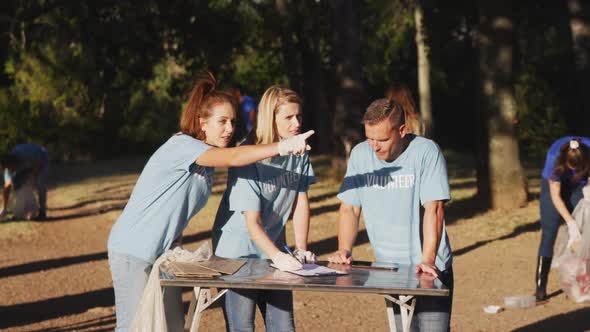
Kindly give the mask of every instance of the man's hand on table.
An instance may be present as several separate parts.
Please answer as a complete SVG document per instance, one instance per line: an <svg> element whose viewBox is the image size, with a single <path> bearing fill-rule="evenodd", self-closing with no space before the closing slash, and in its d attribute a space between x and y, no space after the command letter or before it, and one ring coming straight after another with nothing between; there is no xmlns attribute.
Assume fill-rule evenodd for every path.
<svg viewBox="0 0 590 332"><path fill-rule="evenodd" d="M431 275L434 279L438 277L440 272L434 264L429 263L425 262L422 262L416 266L415 270L416 274L427 274Z"/></svg>
<svg viewBox="0 0 590 332"><path fill-rule="evenodd" d="M351 252L349 250L341 249L340 249L328 257L328 261L331 263L344 264L351 264L353 260Z"/></svg>

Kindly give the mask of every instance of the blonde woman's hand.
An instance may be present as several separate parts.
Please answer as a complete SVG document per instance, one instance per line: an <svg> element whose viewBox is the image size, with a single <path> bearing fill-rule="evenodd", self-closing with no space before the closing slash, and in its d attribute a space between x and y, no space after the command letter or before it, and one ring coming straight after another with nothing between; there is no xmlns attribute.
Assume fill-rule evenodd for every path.
<svg viewBox="0 0 590 332"><path fill-rule="evenodd" d="M280 270L283 271L291 271L298 270L302 268L302 265L297 259L290 255L282 252L278 252L272 259L273 264Z"/></svg>
<svg viewBox="0 0 590 332"><path fill-rule="evenodd" d="M303 264L310 263L315 263L317 262L317 258L315 254L314 253L310 251L297 248L297 249L294 250L293 255L299 262Z"/></svg>

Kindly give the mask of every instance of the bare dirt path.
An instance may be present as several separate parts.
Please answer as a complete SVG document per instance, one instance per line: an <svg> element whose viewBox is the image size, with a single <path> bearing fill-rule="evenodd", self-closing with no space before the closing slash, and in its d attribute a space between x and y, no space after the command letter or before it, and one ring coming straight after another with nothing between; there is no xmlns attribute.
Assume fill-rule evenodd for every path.
<svg viewBox="0 0 590 332"><path fill-rule="evenodd" d="M49 220L44 222L4 222L0 224L0 331L106 331L114 328L113 292L107 260L106 241L112 224L121 211L145 160L121 160L89 164L55 165L53 172L54 185L49 194ZM502 304L505 295L532 294L536 251L540 236L538 221L538 201L533 199L527 207L513 211L478 212L476 203L469 201L474 189L473 178L456 176L452 181L454 201L448 205L447 218L448 228L454 252L455 292L452 321L452 331L590 331L590 305L574 304L560 292L556 272L550 275L549 292L552 296L547 303L527 310L507 310L495 315L484 314L482 307L488 304ZM387 331L387 323L383 300L379 296L296 292L294 298L296 326L299 331ZM336 248L337 183L328 179L315 184L310 194L312 207L311 247L323 259ZM187 249L194 249L209 238L209 232L224 184L224 175L221 171L217 176L213 194L207 206L191 223L186 233ZM225 331L221 308L215 307L205 313L201 325L204 331ZM360 259L372 259L371 247L362 238L354 253ZM259 316L257 330L263 330ZM323 172L320 162L316 173Z"/></svg>

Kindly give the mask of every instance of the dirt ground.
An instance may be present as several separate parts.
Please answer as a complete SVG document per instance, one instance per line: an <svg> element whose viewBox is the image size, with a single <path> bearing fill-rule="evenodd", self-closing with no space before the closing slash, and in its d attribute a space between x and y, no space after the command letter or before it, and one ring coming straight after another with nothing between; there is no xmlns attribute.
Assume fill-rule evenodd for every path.
<svg viewBox="0 0 590 332"><path fill-rule="evenodd" d="M106 242L111 226L124 206L145 159L126 159L91 163L73 163L53 165L49 198L49 220L42 222L13 221L0 223L0 331L98 331L112 330L114 326L114 299L107 259ZM527 207L510 211L481 211L472 197L475 191L473 173L449 162L453 200L447 204L446 221L454 255L455 287L452 321L452 331L590 331L590 305L574 304L561 292L556 272L551 272L548 290L551 297L546 303L525 310L505 310L497 314L485 314L482 309L487 304L503 304L504 296L533 294L536 252L540 237L538 209L538 180L534 180L539 170L530 170L531 199ZM295 292L294 297L296 328L300 331L387 331L387 320L383 298L376 295L360 295L328 293ZM339 183L324 174L330 173L329 160L318 158L314 164L319 181L310 192L312 219L310 246L323 259L337 247L337 229L336 222L338 201L335 197ZM185 233L186 248L194 249L209 239L209 232L224 186L224 173L220 170L216 176L214 192L206 208L193 219ZM224 331L225 325L220 307L216 306L207 311L202 320L202 331ZM354 250L354 256L359 259L372 260L372 251L365 237L361 236ZM256 330L264 330L259 316ZM184 293L186 302L189 295L188 291ZM293 241L289 227L288 238Z"/></svg>

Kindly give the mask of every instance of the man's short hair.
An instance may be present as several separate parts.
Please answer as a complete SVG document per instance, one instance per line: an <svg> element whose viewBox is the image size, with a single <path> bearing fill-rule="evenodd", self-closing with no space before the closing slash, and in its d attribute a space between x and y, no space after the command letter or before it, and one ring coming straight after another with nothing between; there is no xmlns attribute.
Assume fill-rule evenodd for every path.
<svg viewBox="0 0 590 332"><path fill-rule="evenodd" d="M378 99L371 103L367 108L362 120L363 124L373 125L378 123L384 120L389 119L391 123L394 128L406 123L405 122L405 116L403 108L400 104L392 100L385 98L381 98L383 99Z"/></svg>

